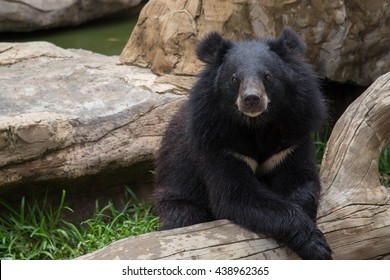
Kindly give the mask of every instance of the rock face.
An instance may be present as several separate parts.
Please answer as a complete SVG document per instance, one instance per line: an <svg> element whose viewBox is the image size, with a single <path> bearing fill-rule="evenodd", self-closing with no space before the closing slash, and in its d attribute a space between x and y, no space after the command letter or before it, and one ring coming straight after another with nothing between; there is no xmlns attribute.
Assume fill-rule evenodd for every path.
<svg viewBox="0 0 390 280"><path fill-rule="evenodd" d="M11 186L50 180L71 180L97 174L109 170L114 170L152 160L167 122L183 98L183 88L158 81L158 77L147 69L116 65L118 56L109 57L80 50L65 50L48 43L36 42L21 44L0 43L0 193L4 193ZM106 179L106 185L113 183ZM125 174L129 179L133 174Z"/></svg>
<svg viewBox="0 0 390 280"><path fill-rule="evenodd" d="M77 25L87 21L112 14L135 6L140 4L141 0L103 0L97 1L65 0L52 0L48 1L36 0L24 0L18 1L4 0L0 0L0 32L27 31L63 26Z"/></svg>
<svg viewBox="0 0 390 280"><path fill-rule="evenodd" d="M390 70L390 2L381 0L363 1L358 0L346 1L314 1L306 0L272 1L265 0L255 1L250 0L224 1L150 0L141 13L137 25L120 57L122 63L151 67L153 71L161 74L168 73L182 75L194 75L198 70L200 65L194 55L194 47L197 40L209 31L217 30L227 37L236 40L254 36L261 37L278 35L283 27L290 26L306 39L308 49L307 55L311 63L315 65L321 77L340 82L352 81L360 85L370 85L376 78Z"/></svg>

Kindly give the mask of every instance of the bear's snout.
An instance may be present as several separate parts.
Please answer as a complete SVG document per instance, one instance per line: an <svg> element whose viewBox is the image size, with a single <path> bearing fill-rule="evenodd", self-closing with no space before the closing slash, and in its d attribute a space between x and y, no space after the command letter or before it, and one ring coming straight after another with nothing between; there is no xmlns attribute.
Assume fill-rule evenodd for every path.
<svg viewBox="0 0 390 280"><path fill-rule="evenodd" d="M250 108L254 108L258 106L259 106L261 99L260 101L260 97L256 92L254 93L249 93L245 94L243 98L243 102L245 106L245 107Z"/></svg>
<svg viewBox="0 0 390 280"><path fill-rule="evenodd" d="M251 117L256 117L266 110L269 102L263 83L253 78L248 78L243 81L240 85L238 97L236 103L240 111L244 114Z"/></svg>

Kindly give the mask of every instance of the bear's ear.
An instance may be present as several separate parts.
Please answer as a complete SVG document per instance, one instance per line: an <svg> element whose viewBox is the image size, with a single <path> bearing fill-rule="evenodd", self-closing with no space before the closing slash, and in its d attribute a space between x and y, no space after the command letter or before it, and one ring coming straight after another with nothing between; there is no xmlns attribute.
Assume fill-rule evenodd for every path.
<svg viewBox="0 0 390 280"><path fill-rule="evenodd" d="M201 39L196 48L196 54L199 59L203 62L210 64L216 64L218 65L222 63L225 55L230 48L233 44L232 42L223 38L222 35L217 32L211 32Z"/></svg>
<svg viewBox="0 0 390 280"><path fill-rule="evenodd" d="M306 50L306 45L299 35L289 28L286 28L282 30L281 34L278 38L274 40L270 40L268 43L270 47L270 49L276 53L280 56L286 58L292 55L296 55L303 56Z"/></svg>

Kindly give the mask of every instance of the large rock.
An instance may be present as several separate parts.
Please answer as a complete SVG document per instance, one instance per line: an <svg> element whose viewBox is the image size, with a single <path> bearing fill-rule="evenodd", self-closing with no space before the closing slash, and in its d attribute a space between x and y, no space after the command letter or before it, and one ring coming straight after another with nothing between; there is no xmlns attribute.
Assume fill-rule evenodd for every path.
<svg viewBox="0 0 390 280"><path fill-rule="evenodd" d="M213 30L219 31L227 37L235 40L253 36L273 36L278 35L283 27L290 26L304 37L308 46L307 54L311 63L315 65L321 77L340 82L352 81L362 85L368 85L381 75L390 70L390 15L389 2L381 0L363 1L358 0L348 1L312 1L306 0L272 1L265 0L257 1L248 0L224 1L150 0L141 13L137 24L120 58L122 63L151 67L153 71L162 74L167 73L183 75L194 75L198 70L200 65L194 55L194 46L198 39L206 33Z"/></svg>
<svg viewBox="0 0 390 280"><path fill-rule="evenodd" d="M141 0L108 0L92 1L70 0L52 0L48 1L36 0L22 0L18 1L0 0L0 32L21 31L30 31L40 29L46 29L54 27L76 25L86 22L90 20L109 15L135 6L140 4Z"/></svg>
<svg viewBox="0 0 390 280"><path fill-rule="evenodd" d="M151 162L167 122L181 101L185 98L182 88L163 82L159 82L159 78L149 70L131 66L118 66L118 56L109 57L81 50L65 50L44 42L19 44L0 43L0 193L4 193L14 186L26 186L36 183L50 181L52 186L61 180L73 185L72 180L109 172L114 176L100 176L93 186L101 185L108 186L115 183L125 183L135 177L140 172L150 172L135 168L134 174L123 172L124 180L119 182L117 170L145 162Z"/></svg>

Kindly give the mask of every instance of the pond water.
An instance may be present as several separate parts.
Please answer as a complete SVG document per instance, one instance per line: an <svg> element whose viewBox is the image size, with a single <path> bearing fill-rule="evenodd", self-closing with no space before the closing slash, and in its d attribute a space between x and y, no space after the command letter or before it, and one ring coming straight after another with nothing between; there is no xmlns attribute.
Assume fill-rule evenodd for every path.
<svg viewBox="0 0 390 280"><path fill-rule="evenodd" d="M47 41L63 48L80 48L107 55L119 55L125 46L136 23L138 18L138 13L132 12L126 12L113 16L93 21L88 23L73 27L58 28L47 30L22 33L0 33L0 42L18 42L41 41Z"/></svg>

